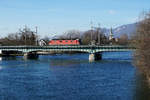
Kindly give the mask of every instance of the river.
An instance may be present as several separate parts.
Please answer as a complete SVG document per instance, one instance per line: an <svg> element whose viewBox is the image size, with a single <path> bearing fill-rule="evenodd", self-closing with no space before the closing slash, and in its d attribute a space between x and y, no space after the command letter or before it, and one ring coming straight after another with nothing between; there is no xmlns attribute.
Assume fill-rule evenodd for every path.
<svg viewBox="0 0 150 100"><path fill-rule="evenodd" d="M108 52L103 54L103 60L90 63L88 60L88 54L80 54L66 55L68 54L58 55L41 56L36 60L25 60L21 57L9 58L2 58L0 62L0 100L150 100L149 90L144 80L132 63L132 52Z"/></svg>

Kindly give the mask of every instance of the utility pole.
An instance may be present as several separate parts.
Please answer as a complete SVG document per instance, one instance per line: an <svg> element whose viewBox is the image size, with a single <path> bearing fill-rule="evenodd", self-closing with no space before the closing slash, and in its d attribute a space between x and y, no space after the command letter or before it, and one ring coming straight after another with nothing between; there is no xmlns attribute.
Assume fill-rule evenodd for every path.
<svg viewBox="0 0 150 100"><path fill-rule="evenodd" d="M27 26L25 24L25 30L24 28L25 34L25 46L27 43Z"/></svg>
<svg viewBox="0 0 150 100"><path fill-rule="evenodd" d="M93 38L93 22L91 20L91 44L92 46Z"/></svg>
<svg viewBox="0 0 150 100"><path fill-rule="evenodd" d="M38 44L38 27L36 25L35 30L36 28L35 34L36 32L36 41L35 39L36 43L36 47Z"/></svg>
<svg viewBox="0 0 150 100"><path fill-rule="evenodd" d="M100 45L101 44L100 41L101 41L100 38L101 32L99 31L101 31L100 27L100 23L98 23L98 44Z"/></svg>

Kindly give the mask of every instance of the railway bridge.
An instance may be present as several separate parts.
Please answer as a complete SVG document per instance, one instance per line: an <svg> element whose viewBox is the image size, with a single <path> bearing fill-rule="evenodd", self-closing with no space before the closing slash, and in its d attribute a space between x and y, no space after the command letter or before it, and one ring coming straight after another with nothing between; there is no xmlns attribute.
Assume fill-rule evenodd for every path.
<svg viewBox="0 0 150 100"><path fill-rule="evenodd" d="M15 51L19 51L23 53L25 55L23 56L27 58L34 57L38 57L38 56L37 52L41 52L40 51L45 52L56 51L54 52L67 51L72 52L70 51L79 52L84 52L89 53L89 59L90 61L101 60L102 58L102 52L113 52L128 51L132 51L136 48L129 46L112 45L98 46L94 45L53 45L49 46L0 46L0 54L2 55L4 51L6 52Z"/></svg>

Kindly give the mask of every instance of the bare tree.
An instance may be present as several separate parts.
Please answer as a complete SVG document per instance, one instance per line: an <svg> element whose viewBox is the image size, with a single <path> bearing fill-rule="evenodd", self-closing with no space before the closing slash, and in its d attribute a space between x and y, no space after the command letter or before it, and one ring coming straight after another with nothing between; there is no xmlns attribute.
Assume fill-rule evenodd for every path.
<svg viewBox="0 0 150 100"><path fill-rule="evenodd" d="M119 39L118 44L123 45L127 45L129 43L129 39L127 34L122 34Z"/></svg>
<svg viewBox="0 0 150 100"><path fill-rule="evenodd" d="M135 63L137 66L141 71L142 72L144 73L149 80L150 82L150 12L144 15L144 20L140 21L140 23L139 23L137 31L134 37L133 42L136 48L135 57Z"/></svg>
<svg viewBox="0 0 150 100"><path fill-rule="evenodd" d="M103 32L104 31L100 31L96 29L97 30L89 30L83 33L83 35L81 39L83 44L85 44L86 45L91 43L91 35L92 37L92 41L96 41L94 42L98 44L104 45L102 44L107 44L108 43L108 39ZM91 34L92 32L92 36ZM99 42L100 42L101 43L99 43Z"/></svg>
<svg viewBox="0 0 150 100"><path fill-rule="evenodd" d="M64 33L64 34L59 36L58 39L80 39L81 37L81 32L77 30L70 30Z"/></svg>
<svg viewBox="0 0 150 100"><path fill-rule="evenodd" d="M38 37L35 33L35 32L30 30L30 28L29 28L25 27L27 28L21 29L20 28L18 33L12 33L7 35L9 36L5 36L7 37L1 39L0 42L1 40L2 45L36 45L36 41Z"/></svg>

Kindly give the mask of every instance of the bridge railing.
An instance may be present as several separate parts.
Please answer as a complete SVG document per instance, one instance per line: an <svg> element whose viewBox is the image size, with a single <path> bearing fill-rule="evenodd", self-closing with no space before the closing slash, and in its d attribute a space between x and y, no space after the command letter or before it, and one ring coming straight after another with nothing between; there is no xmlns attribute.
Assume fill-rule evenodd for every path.
<svg viewBox="0 0 150 100"><path fill-rule="evenodd" d="M0 49L14 49L12 48L17 49L15 48L22 49L37 49L42 48L40 49L54 48L65 48L63 49L68 48L83 48L92 49L90 48L95 49L107 49L105 48L110 49L136 49L134 47L130 46L122 46L118 45L110 46L112 45L99 46L85 45L72 45L74 46L68 45L53 45L49 46L0 46Z"/></svg>

